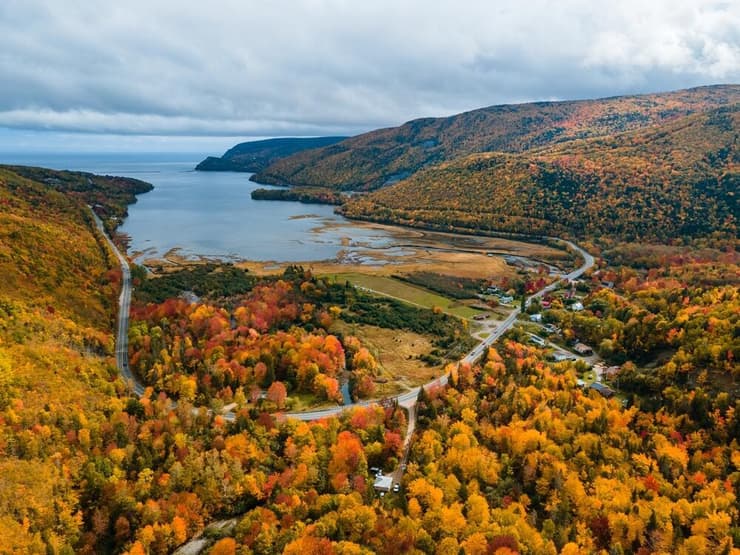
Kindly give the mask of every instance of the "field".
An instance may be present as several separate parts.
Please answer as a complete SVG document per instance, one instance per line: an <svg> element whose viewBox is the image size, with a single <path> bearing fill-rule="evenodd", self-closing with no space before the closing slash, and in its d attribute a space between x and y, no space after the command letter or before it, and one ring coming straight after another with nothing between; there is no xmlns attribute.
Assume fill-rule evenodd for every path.
<svg viewBox="0 0 740 555"><path fill-rule="evenodd" d="M358 324L351 324L338 320L333 325L331 331L335 333L349 334L358 337L378 361L381 367L380 379L376 383L376 396L391 395L430 381L441 374L441 366L429 366L416 358L429 352L434 348L429 338L413 332L383 328L375 326Z"/></svg>
<svg viewBox="0 0 740 555"><path fill-rule="evenodd" d="M358 287L426 308L440 307L444 312L467 320L482 312L458 301L449 299L431 291L385 276L372 275L354 272L330 274L329 278L339 283L347 281Z"/></svg>

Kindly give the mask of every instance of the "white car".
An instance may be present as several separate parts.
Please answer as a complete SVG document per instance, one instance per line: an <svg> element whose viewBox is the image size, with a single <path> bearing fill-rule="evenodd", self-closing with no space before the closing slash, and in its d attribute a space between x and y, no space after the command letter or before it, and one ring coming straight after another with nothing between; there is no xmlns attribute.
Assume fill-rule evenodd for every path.
<svg viewBox="0 0 740 555"><path fill-rule="evenodd" d="M393 486L392 490L394 493L398 493L400 490L400 484L396 483Z"/></svg>

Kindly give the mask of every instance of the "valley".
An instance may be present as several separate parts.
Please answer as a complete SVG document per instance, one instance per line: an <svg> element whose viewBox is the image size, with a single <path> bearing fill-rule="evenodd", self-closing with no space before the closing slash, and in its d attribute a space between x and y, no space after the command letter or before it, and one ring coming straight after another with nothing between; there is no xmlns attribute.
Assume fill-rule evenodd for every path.
<svg viewBox="0 0 740 555"><path fill-rule="evenodd" d="M311 148L314 140L242 143L226 159L258 164L267 181L308 185L319 179L328 189L366 189L342 199L338 215L331 206L251 198L254 186L245 172L192 171L191 161L157 158L64 171L12 165L0 169L0 553L208 553L249 554L544 553L732 553L739 543L740 433L740 258L737 253L737 86L731 85L592 101L498 106L447 118L423 120Z"/></svg>

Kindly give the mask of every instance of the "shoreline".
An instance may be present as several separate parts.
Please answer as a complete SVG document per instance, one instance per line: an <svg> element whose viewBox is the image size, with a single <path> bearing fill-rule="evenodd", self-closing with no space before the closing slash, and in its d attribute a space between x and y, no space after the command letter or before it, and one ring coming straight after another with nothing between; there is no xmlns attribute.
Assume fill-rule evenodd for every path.
<svg viewBox="0 0 740 555"><path fill-rule="evenodd" d="M541 266L561 268L568 265L570 258L564 249L541 244L506 238L452 233L390 225L380 223L349 220L354 225L387 233L395 240L389 244L381 245L353 241L349 236L341 238L341 245L334 258L292 261L246 259L237 256L181 255L182 247L174 247L159 256L145 251L132 252L131 256L138 263L150 269L157 268L157 272L192 265L218 262L229 263L259 275L275 274L292 265L300 265L317 274L341 273L351 271L383 275L428 271L466 277L489 278L494 276L515 275L516 267L506 262L505 257L514 257L528 261L532 267ZM309 233L318 234L327 229L339 229L345 224L330 222L312 229Z"/></svg>

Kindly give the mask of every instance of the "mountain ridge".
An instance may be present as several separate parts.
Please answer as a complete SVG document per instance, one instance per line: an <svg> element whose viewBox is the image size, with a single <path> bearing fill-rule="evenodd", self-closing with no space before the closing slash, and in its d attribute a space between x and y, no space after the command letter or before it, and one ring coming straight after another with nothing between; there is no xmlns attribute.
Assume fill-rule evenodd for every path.
<svg viewBox="0 0 740 555"><path fill-rule="evenodd" d="M667 241L682 237L706 237L716 233L737 238L738 207L735 192L740 186L738 131L740 127L740 104L734 104L648 128L609 136L573 141L518 154L496 152L475 154L425 169L396 184L362 196L353 197L340 211L348 217L408 225L475 231L496 231L603 236L620 240Z"/></svg>
<svg viewBox="0 0 740 555"><path fill-rule="evenodd" d="M539 102L490 106L442 118L420 118L395 127L384 128L350 138L323 148L307 150L279 159L253 177L257 182L284 185L321 186L349 190L371 190L406 178L422 168L478 152L520 152L563 142L639 129L740 101L740 85L727 84L707 86L668 92L566 101Z"/></svg>

